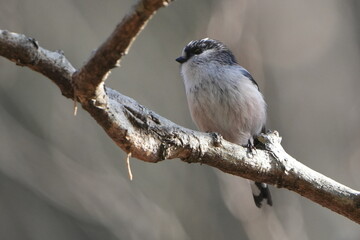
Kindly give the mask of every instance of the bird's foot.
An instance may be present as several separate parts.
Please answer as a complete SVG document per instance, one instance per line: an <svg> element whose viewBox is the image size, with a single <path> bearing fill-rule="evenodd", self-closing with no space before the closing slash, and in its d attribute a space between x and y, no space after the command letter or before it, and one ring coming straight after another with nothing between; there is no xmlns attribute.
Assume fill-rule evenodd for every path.
<svg viewBox="0 0 360 240"><path fill-rule="evenodd" d="M252 139L249 139L247 145L246 143L247 153L248 154L252 156L254 156L257 152L256 153L256 148L253 142L253 141L250 140Z"/></svg>

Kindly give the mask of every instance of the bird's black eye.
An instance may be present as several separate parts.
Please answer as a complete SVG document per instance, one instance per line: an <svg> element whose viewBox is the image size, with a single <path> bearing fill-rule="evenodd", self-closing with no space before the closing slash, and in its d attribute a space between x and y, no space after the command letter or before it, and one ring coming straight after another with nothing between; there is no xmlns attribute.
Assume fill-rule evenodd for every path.
<svg viewBox="0 0 360 240"><path fill-rule="evenodd" d="M198 55L202 53L203 51L199 48L197 48L193 50L193 53L196 55Z"/></svg>

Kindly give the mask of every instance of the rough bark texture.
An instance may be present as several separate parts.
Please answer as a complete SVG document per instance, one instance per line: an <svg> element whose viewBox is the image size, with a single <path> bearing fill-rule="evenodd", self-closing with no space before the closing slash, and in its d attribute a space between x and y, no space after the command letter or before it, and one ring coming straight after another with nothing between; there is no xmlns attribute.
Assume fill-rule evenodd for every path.
<svg viewBox="0 0 360 240"><path fill-rule="evenodd" d="M351 189L305 166L287 154L280 144L281 140L277 132L269 133L260 137L261 144L254 154L250 154L242 147L225 141L217 134L209 134L193 131L182 127L162 117L141 105L134 100L104 86L104 82L109 71L119 63L120 58L124 55L136 36L156 10L171 1L145 0L139 2L117 27L113 33L94 54L91 58L78 72L60 52L52 52L40 47L36 41L23 35L6 31L0 29L0 55L22 66L26 66L48 77L58 86L65 97L78 100L82 105L120 148L127 152L131 152L132 156L147 162L156 162L168 159L179 158L186 162L207 164L227 173L289 189L360 224L360 192Z"/></svg>

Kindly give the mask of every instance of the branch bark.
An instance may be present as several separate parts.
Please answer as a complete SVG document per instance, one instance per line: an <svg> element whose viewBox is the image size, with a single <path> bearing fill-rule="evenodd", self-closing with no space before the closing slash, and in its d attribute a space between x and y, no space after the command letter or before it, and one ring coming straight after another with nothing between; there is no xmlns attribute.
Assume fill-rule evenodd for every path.
<svg viewBox="0 0 360 240"><path fill-rule="evenodd" d="M181 127L139 104L134 100L114 90L103 86L109 70L118 65L119 61L129 48L132 42L156 10L171 1L157 0L144 0L138 2L133 9L116 28L112 34L78 72L64 56L61 52L54 52L44 49L33 39L20 34L0 30L0 55L14 62L19 65L28 67L44 75L50 79L57 85L64 96L79 101L82 105L121 149L128 153L131 152L132 156L147 162L156 162L168 159L179 158L185 162L206 164L227 173L253 180L267 183L291 190L360 224L360 192L347 187L309 168L297 161L285 152L280 143L281 139L277 132L262 135L259 139L262 143L254 155L249 155L243 147L225 141L217 134L210 134L198 132Z"/></svg>

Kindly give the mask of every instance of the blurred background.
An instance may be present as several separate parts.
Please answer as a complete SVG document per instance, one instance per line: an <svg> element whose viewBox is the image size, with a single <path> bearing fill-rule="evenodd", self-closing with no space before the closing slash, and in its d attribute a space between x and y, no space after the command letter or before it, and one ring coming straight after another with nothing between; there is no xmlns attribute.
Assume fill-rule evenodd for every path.
<svg viewBox="0 0 360 240"><path fill-rule="evenodd" d="M360 238L360 229L357 224L286 189L271 188L275 205L258 210L253 203L246 181L223 173L210 167L183 163L179 159L153 164L131 159L134 181L128 179L124 154L85 111L81 110L73 117L73 103L61 96L59 89L45 77L26 68L22 68L0 57L0 239L77 239L250 239L293 239L328 239L347 240ZM316 0L312 1L246 0L178 0L158 12L139 36L127 56L123 59L121 68L114 69L106 82L108 86L117 90L180 125L195 129L189 114L178 64L174 59L180 55L182 49L190 40L208 37L220 40L233 50L241 65L248 69L257 81L268 103L268 127L279 131L287 152L306 165L354 189L360 189L360 94L360 2L355 0ZM37 40L42 47L51 50L63 50L65 55L76 68L80 67L96 47L100 45L135 2L130 0L117 1L77 0L48 1L44 0L0 0L0 28L24 34Z"/></svg>

